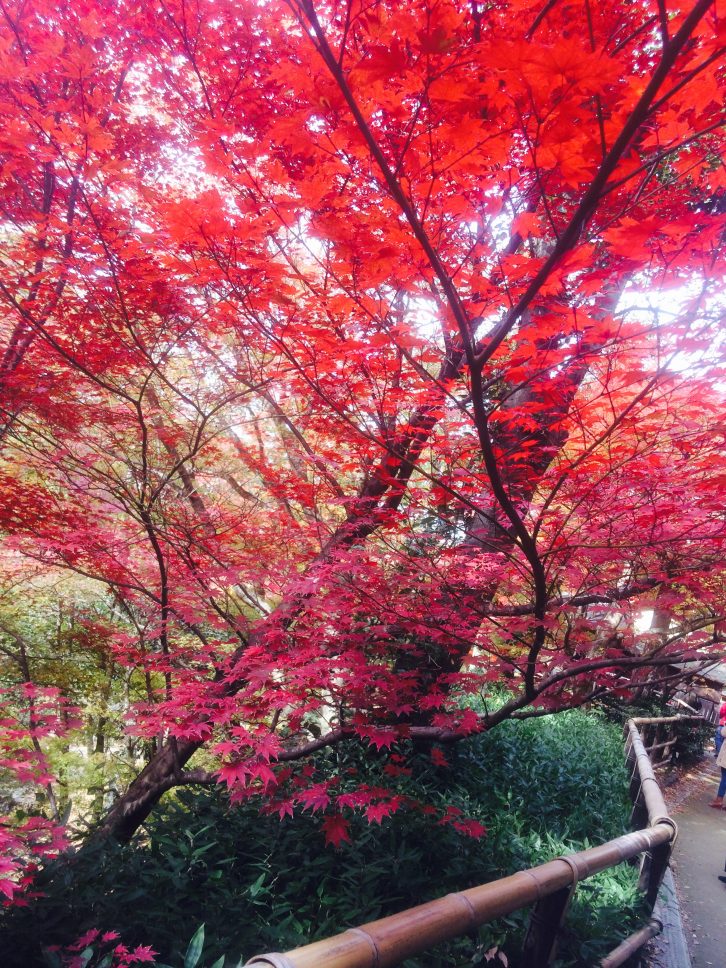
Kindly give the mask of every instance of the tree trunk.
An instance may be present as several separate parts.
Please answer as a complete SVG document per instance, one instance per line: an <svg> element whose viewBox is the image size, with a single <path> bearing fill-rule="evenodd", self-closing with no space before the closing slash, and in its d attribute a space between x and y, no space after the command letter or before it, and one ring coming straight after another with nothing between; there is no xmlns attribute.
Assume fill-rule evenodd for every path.
<svg viewBox="0 0 726 968"><path fill-rule="evenodd" d="M182 769L192 756L203 744L199 741L167 740L161 748L133 781L126 792L113 806L95 832L93 836L110 837L123 842L128 841L149 815L163 794L175 785Z"/></svg>

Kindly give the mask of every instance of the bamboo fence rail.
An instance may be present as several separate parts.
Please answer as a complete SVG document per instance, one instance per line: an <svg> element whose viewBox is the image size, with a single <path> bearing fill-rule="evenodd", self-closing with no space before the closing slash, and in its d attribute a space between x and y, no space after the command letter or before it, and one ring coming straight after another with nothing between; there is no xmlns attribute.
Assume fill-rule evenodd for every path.
<svg viewBox="0 0 726 968"><path fill-rule="evenodd" d="M653 748L670 749L672 742L654 743L663 728L672 728L676 723L703 722L700 716L630 719L625 726L626 758L632 770L630 789L634 824L642 828L599 845L470 889L458 892L287 952L263 954L252 958L244 968L390 968L440 943L475 931L483 924L524 907L533 906L522 950L522 968L547 968L553 961L558 933L578 882L597 873L642 855L639 885L651 912L677 835L677 826L669 816L640 727L650 733ZM623 942L601 962L601 968L618 968L662 928L660 921L652 917L646 925Z"/></svg>

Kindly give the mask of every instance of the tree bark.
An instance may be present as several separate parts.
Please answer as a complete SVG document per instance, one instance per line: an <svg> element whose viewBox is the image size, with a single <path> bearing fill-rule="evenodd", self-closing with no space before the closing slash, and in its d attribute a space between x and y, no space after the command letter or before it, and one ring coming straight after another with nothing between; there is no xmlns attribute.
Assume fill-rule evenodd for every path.
<svg viewBox="0 0 726 968"><path fill-rule="evenodd" d="M94 836L110 837L123 842L128 841L149 815L163 794L176 785L182 769L196 751L204 744L200 741L174 740L170 739L166 741L131 784L126 792L113 806L96 830Z"/></svg>

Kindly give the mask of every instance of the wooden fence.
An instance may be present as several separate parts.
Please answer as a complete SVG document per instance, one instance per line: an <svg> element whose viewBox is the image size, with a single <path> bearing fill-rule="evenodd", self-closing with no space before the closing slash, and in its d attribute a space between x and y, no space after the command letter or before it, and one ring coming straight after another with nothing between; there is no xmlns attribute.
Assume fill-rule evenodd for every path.
<svg viewBox="0 0 726 968"><path fill-rule="evenodd" d="M669 816L650 756L651 751L660 763L669 756L675 743L675 723L704 722L700 716L630 719L625 726L625 752L631 772L630 792L633 805L633 824L642 828L608 842L461 892L455 893L288 952L264 954L252 958L244 968L390 968L445 941L475 932L481 925L525 907L533 906L523 945L521 963L524 968L547 968L554 959L557 937L577 883L599 872L641 856L639 885L651 913L677 836L676 824ZM624 963L663 928L659 920L651 917L648 923L601 960L600 968L616 968Z"/></svg>

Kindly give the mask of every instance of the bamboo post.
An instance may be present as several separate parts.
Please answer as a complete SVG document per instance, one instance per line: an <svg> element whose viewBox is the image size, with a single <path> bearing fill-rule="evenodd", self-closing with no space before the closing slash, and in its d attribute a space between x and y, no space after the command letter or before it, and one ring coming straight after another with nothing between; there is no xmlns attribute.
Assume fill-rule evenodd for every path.
<svg viewBox="0 0 726 968"><path fill-rule="evenodd" d="M648 748L647 752L652 753L658 750L665 750L666 748L673 747L677 742L677 737L658 743Z"/></svg>
<svg viewBox="0 0 726 968"><path fill-rule="evenodd" d="M567 910L578 883L592 873L587 857L581 852L576 854L566 855L557 858L569 866L572 873L572 879L566 887L538 900L532 911L522 948L522 968L547 968L554 961L559 933L565 918Z"/></svg>
<svg viewBox="0 0 726 968"><path fill-rule="evenodd" d="M651 918L648 924L627 938L600 962L599 968L618 968L634 955L650 940L658 935L662 930L663 926L661 921L655 918Z"/></svg>
<svg viewBox="0 0 726 968"><path fill-rule="evenodd" d="M522 968L547 968L552 964L556 949L558 935L574 890L574 884L539 900L532 909L527 930L522 947Z"/></svg>
<svg viewBox="0 0 726 968"><path fill-rule="evenodd" d="M639 881L639 888L645 895L646 903L649 911L653 910L664 875L668 866L673 845L673 841L671 841L654 847L643 855L643 859Z"/></svg>
<svg viewBox="0 0 726 968"><path fill-rule="evenodd" d="M623 727L624 751L625 760L627 765L633 768L635 764L635 760L632 743L632 738L631 731L629 727L629 722L627 722Z"/></svg>
<svg viewBox="0 0 726 968"><path fill-rule="evenodd" d="M642 827L645 821L642 808L641 785L641 780L638 757L636 752L633 731L629 729L628 734L629 751L628 756L628 760L631 770L629 786L629 796L632 806L630 820L630 826L635 829Z"/></svg>
<svg viewBox="0 0 726 968"><path fill-rule="evenodd" d="M647 810L643 793L643 787L638 776L635 786L636 794L633 800L633 805L631 813L631 826L637 829L644 827L647 822Z"/></svg>
<svg viewBox="0 0 726 968"><path fill-rule="evenodd" d="M652 748L655 741L656 729L652 724L645 727L643 735L643 741L645 750L651 758L652 755Z"/></svg>
<svg viewBox="0 0 726 968"><path fill-rule="evenodd" d="M668 727L662 724L660 726L656 726L655 733L654 742L653 744L656 749L662 751L658 753L658 762L661 766L665 762L666 752L664 748L668 744L662 741L665 736L667 740L667 734ZM671 727L671 733L673 731Z"/></svg>

